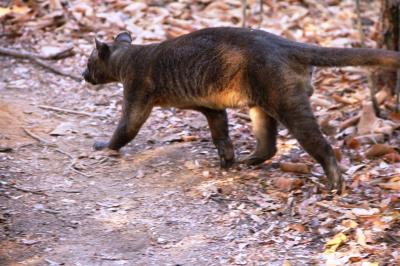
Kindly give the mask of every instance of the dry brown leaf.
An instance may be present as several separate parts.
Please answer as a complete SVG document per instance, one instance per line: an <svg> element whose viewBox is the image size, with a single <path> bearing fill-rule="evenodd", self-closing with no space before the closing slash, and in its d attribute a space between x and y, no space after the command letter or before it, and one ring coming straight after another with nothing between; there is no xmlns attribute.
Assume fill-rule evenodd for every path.
<svg viewBox="0 0 400 266"><path fill-rule="evenodd" d="M304 233L306 228L305 227L304 225L296 223L292 224L290 224L289 223L288 228L291 229L300 233Z"/></svg>
<svg viewBox="0 0 400 266"><path fill-rule="evenodd" d="M361 135L370 134L374 132L374 128L373 128L376 123L378 119L375 114L372 103L366 102L367 103L363 103L363 107L361 115L359 122L357 126L357 131L359 135Z"/></svg>
<svg viewBox="0 0 400 266"><path fill-rule="evenodd" d="M199 138L197 136L193 136L193 135L191 136L182 136L182 140L185 142L188 142L195 141Z"/></svg>
<svg viewBox="0 0 400 266"><path fill-rule="evenodd" d="M380 157L381 156L391 153L395 152L395 151L390 145L386 144L374 144L365 152L365 156L368 158Z"/></svg>
<svg viewBox="0 0 400 266"><path fill-rule="evenodd" d="M389 153L384 156L384 160L389 163L395 163L400 162L400 154L396 152L391 152L393 153Z"/></svg>
<svg viewBox="0 0 400 266"><path fill-rule="evenodd" d="M378 184L379 186L385 189L396 190L400 190L400 181L396 181L398 182L394 182L380 183Z"/></svg>
<svg viewBox="0 0 400 266"><path fill-rule="evenodd" d="M342 97L336 94L334 94L331 96L336 102L348 105L350 105L354 104L358 102L358 100L350 98L344 97Z"/></svg>
<svg viewBox="0 0 400 266"><path fill-rule="evenodd" d="M340 223L345 227L351 229L357 228L358 227L358 223L353 220L347 219L345 220L344 220Z"/></svg>
<svg viewBox="0 0 400 266"><path fill-rule="evenodd" d="M342 159L342 153L340 149L341 148L333 148L335 155L337 161L340 162Z"/></svg>
<svg viewBox="0 0 400 266"><path fill-rule="evenodd" d="M277 189L285 191L289 191L300 188L303 184L304 183L302 179L298 178L294 178L290 177L291 178L283 177L278 177L273 180L273 184Z"/></svg>
<svg viewBox="0 0 400 266"><path fill-rule="evenodd" d="M298 173L307 174L311 172L311 170L309 166L303 163L297 163L281 162L280 165L281 170L285 172L293 172Z"/></svg>
<svg viewBox="0 0 400 266"><path fill-rule="evenodd" d="M345 139L345 144L348 148L356 150L360 148L361 144L359 140L358 140L353 137L350 137L350 136Z"/></svg>
<svg viewBox="0 0 400 266"><path fill-rule="evenodd" d="M400 123L400 112L393 112L389 114L389 119L394 121L395 122Z"/></svg>

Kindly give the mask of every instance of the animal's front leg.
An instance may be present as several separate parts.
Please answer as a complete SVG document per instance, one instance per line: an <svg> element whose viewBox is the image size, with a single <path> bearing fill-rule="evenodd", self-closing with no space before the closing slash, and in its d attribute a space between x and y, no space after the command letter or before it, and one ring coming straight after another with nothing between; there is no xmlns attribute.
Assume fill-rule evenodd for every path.
<svg viewBox="0 0 400 266"><path fill-rule="evenodd" d="M123 114L111 139L109 142L96 141L93 147L97 150L108 148L114 150L118 150L125 145L135 138L141 127L148 117L151 111L152 107L150 106L145 106L141 104L132 104L125 108L124 109Z"/></svg>
<svg viewBox="0 0 400 266"><path fill-rule="evenodd" d="M210 129L213 141L218 151L220 159L220 164L222 168L227 168L231 167L234 162L234 149L231 140L229 136L228 121L227 114L225 110L215 110L203 107L193 108L201 112L206 116Z"/></svg>

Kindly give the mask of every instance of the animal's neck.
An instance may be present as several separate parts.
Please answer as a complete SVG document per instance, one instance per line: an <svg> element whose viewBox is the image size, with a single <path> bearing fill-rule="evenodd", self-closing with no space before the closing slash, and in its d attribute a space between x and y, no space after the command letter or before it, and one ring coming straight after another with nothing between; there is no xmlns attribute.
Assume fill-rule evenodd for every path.
<svg viewBox="0 0 400 266"><path fill-rule="evenodd" d="M134 45L126 47L125 49L120 49L114 53L110 59L110 71L115 78L119 82L124 83L126 79L133 79L144 74L143 71L145 70L147 59L152 54L148 51L155 45Z"/></svg>

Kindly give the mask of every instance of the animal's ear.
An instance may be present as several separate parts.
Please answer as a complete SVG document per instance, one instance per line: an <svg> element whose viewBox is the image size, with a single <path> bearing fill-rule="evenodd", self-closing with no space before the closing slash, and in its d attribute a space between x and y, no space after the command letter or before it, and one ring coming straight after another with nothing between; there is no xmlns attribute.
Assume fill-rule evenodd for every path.
<svg viewBox="0 0 400 266"><path fill-rule="evenodd" d="M98 56L103 59L106 59L110 54L110 47L106 43L99 41L96 37L95 40L96 48L98 52Z"/></svg>
<svg viewBox="0 0 400 266"><path fill-rule="evenodd" d="M115 38L115 41L121 42L125 42L130 43L132 42L132 38L129 32L124 31L124 32L119 33Z"/></svg>

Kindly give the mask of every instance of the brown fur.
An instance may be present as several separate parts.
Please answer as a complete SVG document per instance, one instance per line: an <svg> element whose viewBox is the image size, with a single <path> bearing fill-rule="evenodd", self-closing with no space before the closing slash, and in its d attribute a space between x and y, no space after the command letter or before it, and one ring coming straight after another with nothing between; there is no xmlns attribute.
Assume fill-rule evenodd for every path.
<svg viewBox="0 0 400 266"><path fill-rule="evenodd" d="M118 81L124 84L124 105L122 117L110 141L106 143L95 142L95 149L109 148L117 150L133 139L149 115L153 106L172 106L200 111L205 115L208 121L213 141L218 150L222 167L229 167L234 161L233 147L228 132L228 124L225 108L248 106L257 143L256 149L245 161L250 164L256 164L272 157L276 151L277 121L285 125L308 153L322 165L327 176L329 189L335 189L340 192L342 188L342 180L332 148L322 135L311 109L308 98L313 92L311 81L313 66L380 65L385 67L400 68L400 53L374 49L323 48L290 41L264 31L234 28L211 28L191 33L172 40L150 45L130 45L131 39L128 33L120 33L112 43L103 43L96 40L96 48L89 57L88 67L83 74L86 81L96 84Z"/></svg>

